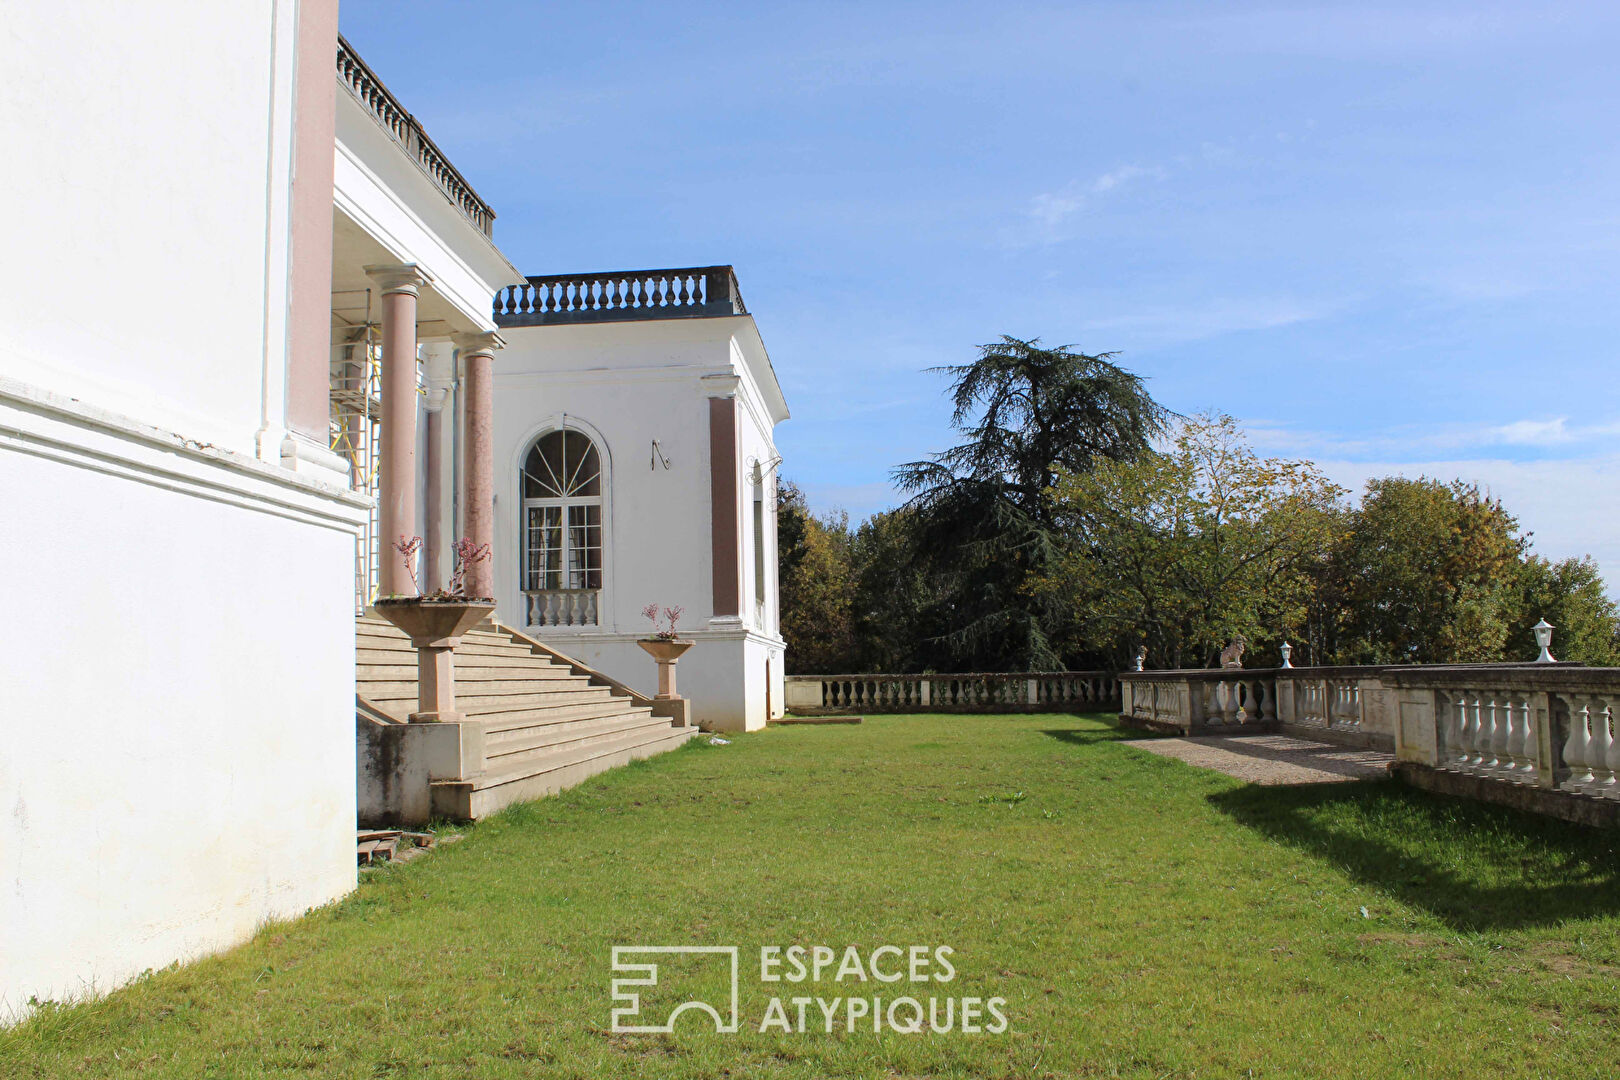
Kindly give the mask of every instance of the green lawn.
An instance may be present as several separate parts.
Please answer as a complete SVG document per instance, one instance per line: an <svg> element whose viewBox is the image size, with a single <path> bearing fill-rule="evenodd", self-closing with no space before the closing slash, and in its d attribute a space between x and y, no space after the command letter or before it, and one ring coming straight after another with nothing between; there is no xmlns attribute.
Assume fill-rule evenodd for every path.
<svg viewBox="0 0 1620 1080"><path fill-rule="evenodd" d="M863 726L791 727L686 749L605 775L563 796L514 808L425 859L369 875L354 896L215 959L161 972L93 1004L53 1009L0 1037L0 1076L844 1077L1614 1077L1620 1066L1620 837L1373 783L1263 790L1132 749L1100 718L931 716L869 719ZM742 1031L718 1035L707 1018L687 1013L672 1036L610 1033L609 950L616 944L740 946ZM807 1033L758 1032L770 996L1005 997L1006 1033L873 1034L867 1020L829 1035L815 1005ZM762 945L950 946L956 979L932 984L759 982L759 947ZM666 970L713 994L724 981L672 960Z"/></svg>

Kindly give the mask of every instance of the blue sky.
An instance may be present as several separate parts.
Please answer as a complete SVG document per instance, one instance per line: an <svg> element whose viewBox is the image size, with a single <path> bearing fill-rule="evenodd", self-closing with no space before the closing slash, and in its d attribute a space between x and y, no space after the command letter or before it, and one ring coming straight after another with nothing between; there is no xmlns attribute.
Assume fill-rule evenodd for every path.
<svg viewBox="0 0 1620 1080"><path fill-rule="evenodd" d="M894 504L887 469L949 442L942 381L921 369L971 359L976 345L1006 333L1121 355L1172 409L1234 414L1266 453L1311 457L1348 486L1391 471L1481 480L1505 500L1547 555L1593 553L1620 587L1620 139L1620 4L1424 4L1154 3L438 4L343 0L342 30L497 211L496 240L525 274L734 263L794 413L777 433L787 475L819 506L862 514Z"/></svg>

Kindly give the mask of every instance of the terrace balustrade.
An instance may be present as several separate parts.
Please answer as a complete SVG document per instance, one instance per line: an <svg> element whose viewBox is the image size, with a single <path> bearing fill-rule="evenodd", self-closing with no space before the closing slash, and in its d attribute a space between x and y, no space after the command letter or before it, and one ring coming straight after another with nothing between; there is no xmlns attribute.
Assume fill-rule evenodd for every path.
<svg viewBox="0 0 1620 1080"><path fill-rule="evenodd" d="M1620 800L1620 669L1588 668L1572 664L1540 663L1495 665L1238 669L1127 672L1121 675L1121 721L1130 725L1191 735L1231 733L1240 729L1273 730L1392 749L1397 759L1442 771L1609 800Z"/></svg>
<svg viewBox="0 0 1620 1080"><path fill-rule="evenodd" d="M984 673L937 675L886 674L786 676L785 705L792 712L808 715L846 711L881 712L994 712L1100 710L1116 707L1120 695L1119 681L1112 672L1096 671L1023 673Z"/></svg>

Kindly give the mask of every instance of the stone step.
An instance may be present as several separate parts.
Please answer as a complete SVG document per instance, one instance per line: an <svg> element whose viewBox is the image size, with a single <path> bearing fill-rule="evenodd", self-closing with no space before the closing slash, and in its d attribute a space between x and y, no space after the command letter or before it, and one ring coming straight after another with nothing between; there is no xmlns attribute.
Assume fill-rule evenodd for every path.
<svg viewBox="0 0 1620 1080"><path fill-rule="evenodd" d="M408 664L383 661L375 662L362 659L357 664L356 673L357 685L362 687L371 682L392 681L414 681L417 676L417 667L414 661Z"/></svg>
<svg viewBox="0 0 1620 1080"><path fill-rule="evenodd" d="M529 733L553 728L559 725L632 715L652 716L649 708L628 705L623 699L615 698L609 701L548 709L527 718L517 712L482 718L487 748L506 741L521 740Z"/></svg>
<svg viewBox="0 0 1620 1080"><path fill-rule="evenodd" d="M575 674L570 668L562 665L504 665L490 666L482 663L464 664L459 659L455 668L458 681L475 682L552 682L566 680L578 680L585 683L591 682L589 676Z"/></svg>
<svg viewBox="0 0 1620 1080"><path fill-rule="evenodd" d="M530 717L562 706L599 705L616 702L629 707L630 702L624 698L614 696L605 688L597 688L592 692L564 693L523 698L500 704L471 700L463 710L469 716L488 721L498 721L504 724L519 716Z"/></svg>
<svg viewBox="0 0 1620 1080"><path fill-rule="evenodd" d="M510 671L502 668L501 677L471 677L457 668L455 692L458 699L534 693L539 694L595 689L586 678L566 674L558 675L513 676ZM376 679L356 678L361 695L370 698L393 698L417 695L417 682L412 669L410 678Z"/></svg>
<svg viewBox="0 0 1620 1080"><path fill-rule="evenodd" d="M644 731L522 762L516 768L498 772L490 771L473 781L437 781L432 784L434 813L458 819L481 818L515 802L543 797L565 790L607 769L676 748L698 733L696 728L666 728L651 732Z"/></svg>
<svg viewBox="0 0 1620 1080"><path fill-rule="evenodd" d="M530 695L511 695L496 699L457 698L457 709L469 718L508 718L510 714L532 715L545 713L549 710L564 706L607 703L616 700L628 704L625 699L615 699L608 694L604 687L597 691L561 691L554 693ZM386 711L393 713L415 711L418 696L414 689L408 695L378 696L371 693L361 693L364 697Z"/></svg>
<svg viewBox="0 0 1620 1080"><path fill-rule="evenodd" d="M521 656L536 663L547 664L554 663L550 659L533 653L527 646L513 642L500 643L473 641L469 636L463 639L455 651L457 657L468 656Z"/></svg>
<svg viewBox="0 0 1620 1080"><path fill-rule="evenodd" d="M481 640L469 635L462 638L455 650L456 656L522 656L543 664L556 664L550 658L535 653L526 645L506 639L488 638ZM361 650L415 654L416 650L405 636L384 637L360 634L356 638L356 647Z"/></svg>
<svg viewBox="0 0 1620 1080"><path fill-rule="evenodd" d="M486 733L486 740L499 740L509 737L520 737L523 731L571 721L596 719L604 716L621 714L642 708L629 704L625 699L616 697L609 700L527 711L517 710L499 713L484 714L479 717Z"/></svg>
<svg viewBox="0 0 1620 1080"><path fill-rule="evenodd" d="M552 725L548 728L534 729L522 738L505 740L495 743L486 742L486 770L507 771L517 767L518 763L560 752L565 748L584 747L625 737L636 732L652 733L660 729L667 731L672 727L669 718L646 715L627 714L605 717L594 720Z"/></svg>
<svg viewBox="0 0 1620 1080"><path fill-rule="evenodd" d="M628 706L628 699L615 697L609 688L584 685L571 685L556 690L539 692L531 691L501 694L457 694L457 703L467 713L506 712L522 709L547 708L565 704L579 704L597 701L619 701Z"/></svg>
<svg viewBox="0 0 1620 1080"><path fill-rule="evenodd" d="M521 668L531 670L551 670L567 674L573 673L568 666L554 663L546 659L525 653L512 653L465 655L458 649L455 654L457 670L473 670L481 668Z"/></svg>

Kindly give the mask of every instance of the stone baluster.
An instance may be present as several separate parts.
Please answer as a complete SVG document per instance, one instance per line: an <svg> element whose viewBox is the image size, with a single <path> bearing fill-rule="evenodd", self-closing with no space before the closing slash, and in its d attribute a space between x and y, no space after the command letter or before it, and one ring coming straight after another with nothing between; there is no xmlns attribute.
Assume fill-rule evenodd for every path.
<svg viewBox="0 0 1620 1080"><path fill-rule="evenodd" d="M1460 691L1453 691L1448 694L1448 720L1446 734L1447 767L1454 769L1465 769L1470 755L1471 744L1470 740L1469 715L1464 694Z"/></svg>
<svg viewBox="0 0 1620 1080"><path fill-rule="evenodd" d="M1534 715L1529 697L1521 697L1514 701L1514 712L1517 722L1508 750L1514 764L1517 781L1529 784L1535 783L1537 774L1537 735L1535 731Z"/></svg>
<svg viewBox="0 0 1620 1080"><path fill-rule="evenodd" d="M1464 765L1466 771L1477 772L1482 770L1485 757L1484 749L1488 746L1490 733L1488 716L1483 712L1478 692L1473 690L1463 690L1463 706L1468 717L1468 743L1469 753Z"/></svg>
<svg viewBox="0 0 1620 1080"><path fill-rule="evenodd" d="M1569 771L1569 775L1560 786L1565 790L1578 791L1593 781L1594 776L1589 764L1592 743L1588 727L1587 702L1582 698L1573 694L1567 696L1569 732L1563 751L1564 762Z"/></svg>
<svg viewBox="0 0 1620 1080"><path fill-rule="evenodd" d="M1518 782L1524 777L1526 764L1525 753L1526 727L1527 719L1520 698L1516 695L1505 691L1498 694L1499 706L1505 711L1506 727L1500 759L1508 780Z"/></svg>
<svg viewBox="0 0 1620 1080"><path fill-rule="evenodd" d="M1589 715L1593 737L1590 759L1594 779L1588 790L1591 794L1607 797L1618 796L1616 771L1620 771L1620 751L1616 747L1616 734L1613 729L1611 703L1604 698L1594 697L1589 700Z"/></svg>
<svg viewBox="0 0 1620 1080"><path fill-rule="evenodd" d="M1480 745L1480 767L1484 772L1496 771L1502 763L1501 753L1505 740L1503 718L1494 694L1488 690L1479 692L1478 703L1482 718Z"/></svg>
<svg viewBox="0 0 1620 1080"><path fill-rule="evenodd" d="M1609 780L1601 792L1605 797L1620 799L1620 710L1615 699L1606 699L1605 704L1604 726L1609 735L1609 742L1605 754L1605 766Z"/></svg>

